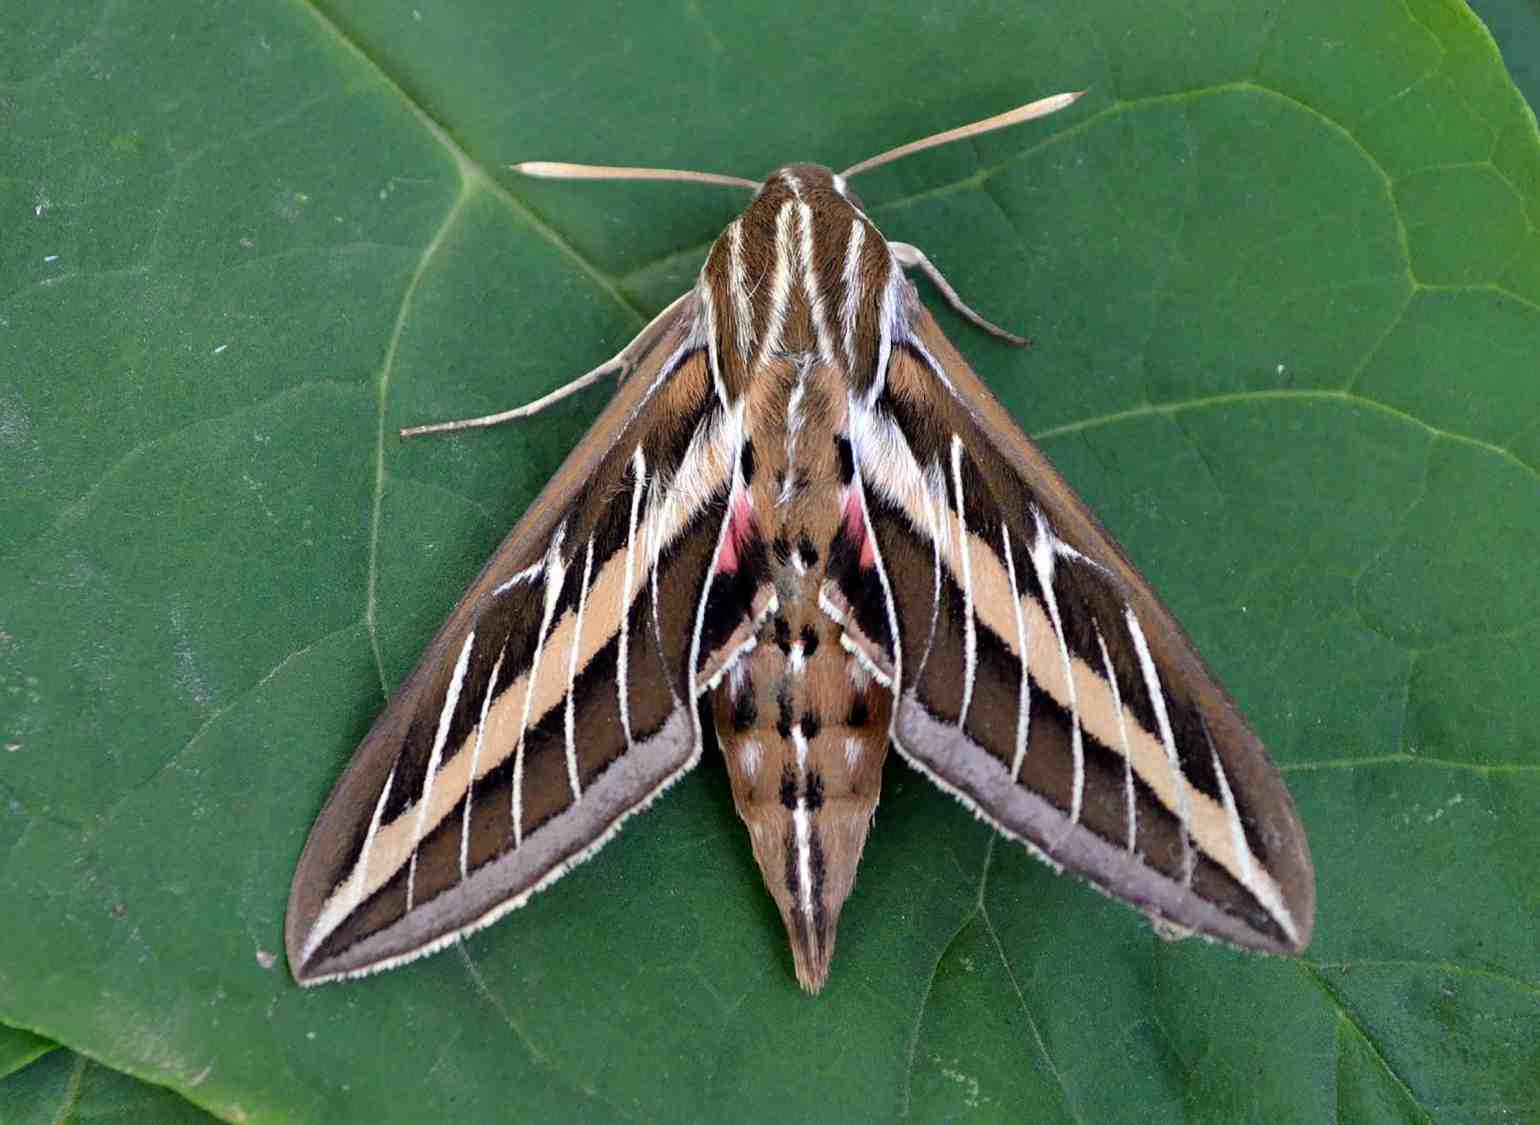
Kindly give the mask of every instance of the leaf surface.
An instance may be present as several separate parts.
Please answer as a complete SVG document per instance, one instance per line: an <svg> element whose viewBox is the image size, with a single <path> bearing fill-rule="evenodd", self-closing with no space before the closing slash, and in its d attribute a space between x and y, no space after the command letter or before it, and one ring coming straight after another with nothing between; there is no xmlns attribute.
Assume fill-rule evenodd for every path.
<svg viewBox="0 0 1540 1125"><path fill-rule="evenodd" d="M871 1120L1261 1121L1516 1120L1540 1114L1540 770L1529 705L1540 670L1540 137L1483 26L1453 0L1358 4L1060 3L1011 10L691 6L396 4L328 4L10 5L0 16L0 483L0 1019L69 1046L10 1074L0 1096L46 1120L42 1083L134 1075L231 1121L712 1119ZM946 331L1107 524L1188 628L1283 768L1312 840L1321 899L1314 946L1296 963L1156 939L1134 913L1037 864L894 761L826 993L803 997L717 762L709 761L592 862L464 946L369 981L299 991L280 952L286 888L312 818L353 748L449 606L596 414L603 391L569 400L532 425L401 444L397 426L500 409L537 396L607 357L686 284L742 197L716 188L525 182L504 169L514 159L560 159L697 168L756 176L793 159L837 166L1060 89L1091 89L1065 114L879 169L858 184L885 233L921 245L983 314L1034 336L1032 351L1006 349L941 311Z"/></svg>

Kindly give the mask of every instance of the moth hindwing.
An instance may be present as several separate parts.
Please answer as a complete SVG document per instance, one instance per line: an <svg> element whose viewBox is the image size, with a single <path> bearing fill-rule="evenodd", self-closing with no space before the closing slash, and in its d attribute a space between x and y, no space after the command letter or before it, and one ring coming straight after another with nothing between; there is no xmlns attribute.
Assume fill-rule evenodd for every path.
<svg viewBox="0 0 1540 1125"><path fill-rule="evenodd" d="M1310 939L1314 878L1305 835L1283 783L1239 713L1145 581L941 333L903 270L921 267L963 313L981 324L916 248L884 238L843 176L806 163L782 168L755 185L753 201L716 241L694 287L579 387L615 370L630 373L615 398L461 600L364 741L318 817L294 878L285 932L291 969L302 984L379 970L430 952L512 910L589 855L698 760L707 733L716 735L763 879L784 919L798 980L812 992L822 987L875 808L888 746L1002 833L1142 910L1160 925L1274 953L1298 953ZM864 163L1061 108L1074 96L1060 96ZM530 174L732 178L531 164ZM437 428L463 428L533 411L571 386L522 411Z"/></svg>

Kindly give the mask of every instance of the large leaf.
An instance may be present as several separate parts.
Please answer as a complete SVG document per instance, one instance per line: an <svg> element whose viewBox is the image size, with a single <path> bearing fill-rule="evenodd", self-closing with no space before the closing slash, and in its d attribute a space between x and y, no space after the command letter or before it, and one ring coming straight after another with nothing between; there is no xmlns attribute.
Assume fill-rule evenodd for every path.
<svg viewBox="0 0 1540 1125"><path fill-rule="evenodd" d="M56 1045L48 1040L23 1030L7 1027L0 1027L0 1080L25 1068L35 1061L54 1050Z"/></svg>
<svg viewBox="0 0 1540 1125"><path fill-rule="evenodd" d="M152 1122L156 1125L210 1125L217 1120L164 1088L141 1082L67 1050L54 1050L0 1083L0 1120L9 1125L74 1125L116 1120L133 1123Z"/></svg>
<svg viewBox="0 0 1540 1125"><path fill-rule="evenodd" d="M1470 5L1485 23L1500 49L1512 79L1532 107L1540 100L1540 6L1532 0L1476 0Z"/></svg>
<svg viewBox="0 0 1540 1125"><path fill-rule="evenodd" d="M1370 3L1057 3L1038 7L664 6L435 4L43 5L0 11L0 483L0 1016L237 1120L746 1119L1347 1120L1512 1120L1540 1114L1540 768L1527 707L1540 666L1540 236L1540 138L1483 28L1453 0ZM298 991L279 952L286 885L313 814L355 744L446 608L599 408L595 392L521 428L401 445L394 427L521 402L601 360L686 283L740 196L701 188L524 183L502 165L539 156L759 173L793 158L840 164L1058 89L1092 89L1063 116L907 161L861 183L883 229L925 247L983 312L1035 335L1036 351L1013 352L945 317L948 330L1125 544L1219 669L1283 767L1312 837L1322 901L1314 947L1297 963L1157 940L1134 914L1037 865L895 763L825 994L803 997L717 764L709 762L592 863L464 947L369 981ZM10 1078L86 1063L61 1050Z"/></svg>

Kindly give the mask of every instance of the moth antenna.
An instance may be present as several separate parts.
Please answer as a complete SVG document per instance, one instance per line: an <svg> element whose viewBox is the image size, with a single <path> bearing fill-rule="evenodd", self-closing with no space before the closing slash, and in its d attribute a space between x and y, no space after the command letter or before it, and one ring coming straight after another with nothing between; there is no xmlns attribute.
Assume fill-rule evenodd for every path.
<svg viewBox="0 0 1540 1125"><path fill-rule="evenodd" d="M1086 91L1082 90L1049 96L1000 114L902 145L862 161L844 170L841 175L847 177L863 172L919 151L979 135L1047 115L1065 108L1081 97Z"/></svg>
<svg viewBox="0 0 1540 1125"><path fill-rule="evenodd" d="M622 356L617 356L581 376L530 402L518 407L488 415L445 422L418 425L400 429L399 436L404 439L423 435L493 427L511 421L532 416L577 392L600 381L604 378L624 370L625 364Z"/></svg>
<svg viewBox="0 0 1540 1125"><path fill-rule="evenodd" d="M758 191L760 183L743 178L721 174L682 170L593 165L557 162L529 161L511 165L512 170L524 175L541 178L580 180L642 180L684 182L743 188Z"/></svg>
<svg viewBox="0 0 1540 1125"><path fill-rule="evenodd" d="M399 431L400 437L407 438L427 434L486 428L534 415L553 404L612 375L625 376L633 364L672 322L693 291L687 291L672 302L644 327L626 347L599 366L537 399L519 407L480 417L408 427Z"/></svg>

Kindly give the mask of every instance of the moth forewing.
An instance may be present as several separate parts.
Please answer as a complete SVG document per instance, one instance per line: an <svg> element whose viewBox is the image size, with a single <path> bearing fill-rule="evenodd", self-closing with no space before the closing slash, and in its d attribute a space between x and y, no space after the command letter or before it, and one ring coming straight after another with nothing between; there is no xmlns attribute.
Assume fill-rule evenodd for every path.
<svg viewBox="0 0 1540 1125"><path fill-rule="evenodd" d="M555 628L565 631L565 660L542 659L540 679L561 692L567 678L579 683L617 642L616 566L603 555L585 571L582 560L593 534L578 538L579 527L596 523L601 511L578 512L575 502L588 495L600 502L621 485L630 449L670 434L679 419L646 410L664 375L676 377L674 403L685 402L692 381L700 400L706 381L692 317L681 306L668 323L646 329L648 348L629 379L463 595L355 753L314 824L295 873L286 920L286 943L291 969L302 984L382 969L420 955L516 906L547 877L561 874L590 841L549 854L530 886L511 894L458 902L455 910L407 910L405 896L421 843L462 824L495 758L501 767L512 750L528 691L518 678L531 667L546 600L543 586L559 531L568 555ZM339 927L371 904L379 904L371 933L390 932L389 948L367 957L352 953L363 938L327 953ZM426 791L436 807L419 840L418 817L403 819L401 807L420 814ZM427 772L439 726L449 724L434 775ZM576 607L586 590L588 614L578 637ZM461 832L443 857L459 867ZM507 621L509 602L521 597L527 611ZM620 800L612 810L616 827L630 807ZM506 828L511 835L513 810L510 791ZM505 745L489 746L489 736L502 735ZM349 910L345 896L360 896ZM493 698L505 700L500 715Z"/></svg>
<svg viewBox="0 0 1540 1125"><path fill-rule="evenodd" d="M943 540L933 574L910 578L897 595L912 617L928 619L934 611L936 585L971 596L979 640L975 657L954 674L932 656L927 675L905 685L895 739L906 757L1006 833L1165 922L1245 946L1280 953L1300 952L1308 942L1314 915L1314 876L1306 839L1286 788L1251 730L1176 622L1110 536L979 380L923 308L915 306L911 338L888 378L892 415L911 449L912 475L963 450L961 487L941 496L966 539ZM932 553L917 509L879 526L879 541L920 533L915 556ZM1018 719L1021 694L1029 699L1026 725L982 721L977 714L981 694ZM959 684L970 685L975 699L962 721L941 721L963 709Z"/></svg>
<svg viewBox="0 0 1540 1125"><path fill-rule="evenodd" d="M365 740L319 816L295 876L286 928L290 965L301 984L373 971L425 954L514 908L594 851L699 757L704 719L715 728L756 860L785 923L798 980L812 992L823 986L876 803L888 745L1005 834L1145 911L1164 930L1185 929L1271 952L1298 952L1310 938L1315 896L1308 846L1287 792L1249 728L1138 572L943 336L902 271L919 267L969 320L1019 343L968 309L918 248L885 240L844 178L816 165L789 165L757 183L712 175L535 163L524 172L570 178L676 178L755 188L754 199L716 242L695 284L616 358L525 409L420 430L468 428L515 418L618 369L635 372L467 592ZM872 158L852 171L949 139L1051 112L1075 99L1066 94Z"/></svg>

